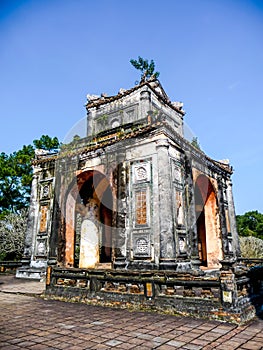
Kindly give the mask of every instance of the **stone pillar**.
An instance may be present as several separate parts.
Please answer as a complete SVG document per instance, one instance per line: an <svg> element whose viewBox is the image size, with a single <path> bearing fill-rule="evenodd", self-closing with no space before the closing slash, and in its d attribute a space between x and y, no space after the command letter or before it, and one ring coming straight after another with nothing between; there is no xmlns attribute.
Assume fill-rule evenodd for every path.
<svg viewBox="0 0 263 350"><path fill-rule="evenodd" d="M89 108L91 109L87 110L87 136L91 136L95 133L95 129L94 131L95 126L94 117L96 113L96 109L94 108Z"/></svg>
<svg viewBox="0 0 263 350"><path fill-rule="evenodd" d="M224 182L223 184L224 179L222 177L218 177L218 182L217 180L218 186L218 199L220 223L222 241L223 259L228 259L233 254L229 254L228 235L227 225L226 220L226 211L223 190L224 192Z"/></svg>
<svg viewBox="0 0 263 350"><path fill-rule="evenodd" d="M126 264L126 229L125 225L126 217L126 176L125 161L124 163L125 157L125 152L121 150L117 155L117 175L116 173L117 179L117 200L116 225L114 237L115 258L114 263L114 268L119 269L125 268Z"/></svg>
<svg viewBox="0 0 263 350"><path fill-rule="evenodd" d="M59 226L61 219L61 208L60 208L58 203L56 194L54 195L53 204L53 211L51 214L51 221L52 219L51 226L51 231L49 239L49 248L48 265L56 265L57 263L57 256L58 248L57 250L58 242L58 238Z"/></svg>
<svg viewBox="0 0 263 350"><path fill-rule="evenodd" d="M236 216L234 203L232 187L232 183L230 179L229 178L226 182L226 187L227 185L226 191L227 195L228 207L229 221L231 230L232 238L233 252L236 257L241 257L240 244L237 229L236 220Z"/></svg>
<svg viewBox="0 0 263 350"><path fill-rule="evenodd" d="M145 87L145 90L141 91L140 96L140 114L139 119L147 117L151 108L151 92L147 89L149 88Z"/></svg>
<svg viewBox="0 0 263 350"><path fill-rule="evenodd" d="M40 169L35 167L34 169L34 173L32 182L30 202L29 212L28 214L27 229L25 235L25 240L24 253L22 259L22 263L23 265L27 265L29 266L34 253L34 249L35 245L38 216L38 193L37 189L38 183L38 175L36 175L37 171Z"/></svg>
<svg viewBox="0 0 263 350"><path fill-rule="evenodd" d="M168 139L161 139L156 142L157 155L158 161L158 180L159 202L159 211L160 233L160 268L165 269L173 269L176 267L175 260L175 242L173 228L172 195L171 172L170 166L168 149L169 147L169 143Z"/></svg>
<svg viewBox="0 0 263 350"><path fill-rule="evenodd" d="M199 269L201 262L199 258L198 247L197 221L196 217L195 206L195 198L193 178L192 167L192 161L190 152L185 152L185 172L186 194L187 216L187 230L188 240L190 244L190 256L192 267L195 269Z"/></svg>
<svg viewBox="0 0 263 350"><path fill-rule="evenodd" d="M220 261L220 262L222 266L220 272L220 282L221 298L221 302L224 308L232 310L236 305L238 301L238 296L236 280L234 272L233 273L234 267L234 260L224 260Z"/></svg>

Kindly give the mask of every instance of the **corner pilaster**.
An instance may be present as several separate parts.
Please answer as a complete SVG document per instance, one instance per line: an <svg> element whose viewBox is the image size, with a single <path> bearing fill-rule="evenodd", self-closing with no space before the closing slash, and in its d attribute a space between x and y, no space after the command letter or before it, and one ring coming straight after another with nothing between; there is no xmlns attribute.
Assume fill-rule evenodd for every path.
<svg viewBox="0 0 263 350"><path fill-rule="evenodd" d="M171 183L171 175L169 157L169 139L161 139L156 141L156 145L158 162L158 180L159 202L159 211L160 233L160 268L165 269L173 269L176 267L175 258L175 242L173 228L172 198Z"/></svg>

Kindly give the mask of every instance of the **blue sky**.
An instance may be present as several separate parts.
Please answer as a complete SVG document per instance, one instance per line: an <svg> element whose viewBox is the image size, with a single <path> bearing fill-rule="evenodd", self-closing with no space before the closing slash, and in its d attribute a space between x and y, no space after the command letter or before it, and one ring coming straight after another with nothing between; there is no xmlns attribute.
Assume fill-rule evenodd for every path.
<svg viewBox="0 0 263 350"><path fill-rule="evenodd" d="M131 88L140 75L130 64L129 59L141 56L155 61L157 70L161 73L159 78L170 99L183 102L186 113L185 120L199 140L203 150L214 159L229 159L234 168L233 187L237 214L252 210L263 212L262 160L263 148L262 136L263 36L263 1L249 0L107 0L0 0L0 111L1 118L0 151L10 153L44 134L56 136L62 141L72 126L85 116L86 93L98 94L105 92L110 95L116 94L120 88Z"/></svg>

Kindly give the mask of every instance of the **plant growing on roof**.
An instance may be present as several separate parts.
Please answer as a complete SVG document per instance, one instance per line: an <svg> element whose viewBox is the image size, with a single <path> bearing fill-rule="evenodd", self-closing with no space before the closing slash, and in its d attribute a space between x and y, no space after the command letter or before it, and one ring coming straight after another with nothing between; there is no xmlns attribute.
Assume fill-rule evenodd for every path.
<svg viewBox="0 0 263 350"><path fill-rule="evenodd" d="M150 61L150 64L147 59L143 59L143 58L139 56L138 59L138 60L131 59L130 62L134 67L142 72L141 77L141 82L143 82L150 79L156 79L158 78L160 74L159 72L155 72L155 64L153 60Z"/></svg>
<svg viewBox="0 0 263 350"><path fill-rule="evenodd" d="M200 150L201 150L201 147L199 142L198 137L193 137L191 143L194 147Z"/></svg>

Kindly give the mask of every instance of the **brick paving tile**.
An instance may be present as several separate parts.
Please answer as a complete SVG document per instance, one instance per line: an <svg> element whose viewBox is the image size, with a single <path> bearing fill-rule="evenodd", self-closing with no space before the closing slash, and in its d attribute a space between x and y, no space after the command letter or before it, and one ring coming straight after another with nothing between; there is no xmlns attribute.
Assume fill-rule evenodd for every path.
<svg viewBox="0 0 263 350"><path fill-rule="evenodd" d="M137 345L139 345L143 343L145 341L143 339L135 338L131 338L129 341L130 344L134 344L134 346Z"/></svg>
<svg viewBox="0 0 263 350"><path fill-rule="evenodd" d="M181 341L186 343L191 341L192 340L198 336L189 334L184 334L179 336L178 336L174 338L177 341Z"/></svg>
<svg viewBox="0 0 263 350"><path fill-rule="evenodd" d="M192 344L197 345L204 346L209 344L211 342L207 340L203 340L198 338L191 341Z"/></svg>
<svg viewBox="0 0 263 350"><path fill-rule="evenodd" d="M139 348L140 346L144 347L148 347L148 349L150 348L151 350L154 349L159 349L159 347L163 344L160 344L160 343L148 340L149 341L145 341L140 345L136 346L136 348Z"/></svg>
<svg viewBox="0 0 263 350"><path fill-rule="evenodd" d="M114 339L112 340L110 340L105 343L107 345L112 346L116 346L122 344L122 342Z"/></svg>
<svg viewBox="0 0 263 350"><path fill-rule="evenodd" d="M215 341L222 338L222 335L217 333L215 333L211 331L201 336L202 337L209 340L214 341ZM229 335L230 339L232 336L233 335Z"/></svg>
<svg viewBox="0 0 263 350"><path fill-rule="evenodd" d="M198 346L193 344L187 344L183 346L182 349L195 350L201 350L202 348L202 346Z"/></svg>
<svg viewBox="0 0 263 350"><path fill-rule="evenodd" d="M140 339L149 340L149 339L153 339L152 335L148 334L143 334L136 336Z"/></svg>
<svg viewBox="0 0 263 350"><path fill-rule="evenodd" d="M25 341L23 341L17 344L18 345L23 348L24 347L29 347L36 344L35 342Z"/></svg>
<svg viewBox="0 0 263 350"><path fill-rule="evenodd" d="M179 336L185 333L181 332L183 331L179 331L173 330L175 331L172 331L168 333L165 333L162 335L169 339L173 339L177 336Z"/></svg>
<svg viewBox="0 0 263 350"><path fill-rule="evenodd" d="M98 343L103 343L107 340L105 338L95 337L93 339L92 337L92 342L96 343L100 344Z"/></svg>
<svg viewBox="0 0 263 350"><path fill-rule="evenodd" d="M90 348L87 349L100 350L109 350L113 348L110 346L108 346L104 344L101 344L94 346Z"/></svg>
<svg viewBox="0 0 263 350"><path fill-rule="evenodd" d="M1 325L0 336L0 349L15 350L19 349L36 350L85 350L94 349L145 350L155 349L162 350L186 349L191 350L232 350L236 349L247 350L260 350L263 346L263 321L257 318L248 325L239 327L235 325L214 321L210 322L202 320L139 312L130 313L125 310L97 307L80 304L74 304L41 299L22 295L6 294L0 293L0 321Z"/></svg>
<svg viewBox="0 0 263 350"><path fill-rule="evenodd" d="M235 337L231 338L231 340L239 343L240 344L241 344L245 343L249 340L241 337L239 336L241 335L236 335L238 336L233 336Z"/></svg>
<svg viewBox="0 0 263 350"><path fill-rule="evenodd" d="M197 327L190 330L192 331L189 332L196 334L200 334L198 335L203 334L206 332L206 331L202 329L200 329Z"/></svg>
<svg viewBox="0 0 263 350"><path fill-rule="evenodd" d="M15 345L15 344L20 343L21 343L22 340L20 338L18 339L16 338L12 339L14 338L9 339L11 338L7 339L3 339L1 336L1 339L6 340L8 340L8 343Z"/></svg>
<svg viewBox="0 0 263 350"><path fill-rule="evenodd" d="M224 350L228 349L229 348L231 350L238 349L240 345L240 343L230 340L230 341L225 342L223 346L224 346Z"/></svg>
<svg viewBox="0 0 263 350"><path fill-rule="evenodd" d="M194 328L200 330L201 330L205 332L211 331L211 330L216 328L217 327L213 324L214 325L205 324L201 324L203 325L200 325Z"/></svg>
<svg viewBox="0 0 263 350"><path fill-rule="evenodd" d="M167 345L171 345L172 346L180 348L178 347L185 345L185 342L173 340L169 341L167 344Z"/></svg>
<svg viewBox="0 0 263 350"><path fill-rule="evenodd" d="M96 336L100 336L101 338L105 338L105 342L107 339L112 339L114 337L119 335L117 335L111 332L103 331L105 332L101 331L99 332L98 333L97 331Z"/></svg>
<svg viewBox="0 0 263 350"><path fill-rule="evenodd" d="M222 338L220 335L216 335L208 333L206 336L206 334L198 338L199 339L205 340L211 342L217 342L222 343L221 337Z"/></svg>
<svg viewBox="0 0 263 350"><path fill-rule="evenodd" d="M43 350L47 349L47 345L45 344L36 344L32 346L31 345L30 350ZM48 347L49 350L51 347Z"/></svg>
<svg viewBox="0 0 263 350"><path fill-rule="evenodd" d="M176 329L179 330L180 330L184 332L191 332L192 330L192 328L187 326L182 326Z"/></svg>
<svg viewBox="0 0 263 350"><path fill-rule="evenodd" d="M176 348L173 346L171 346L167 344L163 344L165 345L162 345L159 347L155 349L162 350L173 350Z"/></svg>
<svg viewBox="0 0 263 350"><path fill-rule="evenodd" d="M125 350L124 349L126 350L133 349L135 349L133 348L137 345L133 344L126 343L119 345L114 348L119 349ZM140 346L141 345L137 346L140 347Z"/></svg>
<svg viewBox="0 0 263 350"><path fill-rule="evenodd" d="M169 341L170 339L163 337L157 336L159 337L155 337L154 336L153 341L159 343L164 343Z"/></svg>
<svg viewBox="0 0 263 350"><path fill-rule="evenodd" d="M263 347L263 345L260 341L260 343L256 341L250 341L242 345L242 349L251 350L261 350Z"/></svg>
<svg viewBox="0 0 263 350"><path fill-rule="evenodd" d="M148 333L154 337L159 336L163 334L163 329L162 331L160 330L154 330L156 331L151 331Z"/></svg>
<svg viewBox="0 0 263 350"><path fill-rule="evenodd" d="M227 334L229 331L229 329L217 327L215 328L213 328L211 332L222 334Z"/></svg>
<svg viewBox="0 0 263 350"><path fill-rule="evenodd" d="M57 344L56 343L56 348L61 349L61 350L69 348L69 344L67 343L62 342ZM43 345L45 345L44 343Z"/></svg>
<svg viewBox="0 0 263 350"><path fill-rule="evenodd" d="M130 342L128 341L132 338L125 335L121 335L119 336L118 336L114 339L124 342Z"/></svg>
<svg viewBox="0 0 263 350"><path fill-rule="evenodd" d="M214 350L214 345L205 345L207 346L203 346L202 349L203 350ZM222 349L222 348L219 350L224 350L226 349Z"/></svg>

